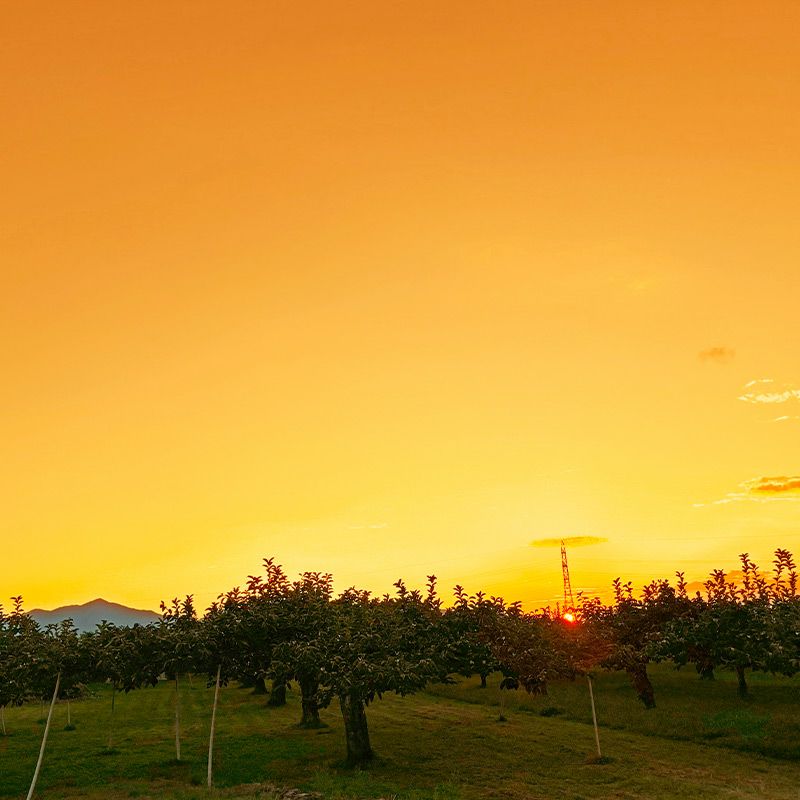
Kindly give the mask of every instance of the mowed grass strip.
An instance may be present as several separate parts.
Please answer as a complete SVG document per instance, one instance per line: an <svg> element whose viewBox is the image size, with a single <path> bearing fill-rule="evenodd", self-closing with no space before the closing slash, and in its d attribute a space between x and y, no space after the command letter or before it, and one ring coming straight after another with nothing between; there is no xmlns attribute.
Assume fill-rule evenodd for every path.
<svg viewBox="0 0 800 800"><path fill-rule="evenodd" d="M601 730L602 745L611 763L592 764L594 741L591 727L581 721L510 709L507 722L499 722L489 699L476 703L426 693L408 698L387 697L368 708L372 742L379 757L369 770L352 772L339 767L344 749L341 721L336 708L322 712L328 728L317 731L298 730L299 704L294 694L285 708L268 709L264 698L233 686L222 691L218 722L214 796L236 800L277 797L271 789L253 786L266 783L317 791L330 800L392 798L399 800L476 800L484 798L527 800L618 798L676 799L753 798L798 799L800 764L735 751L713 739L703 744L639 733L631 728ZM205 762L212 691L199 678L182 686L183 762L174 762L172 685L117 696L115 753L105 754L111 694L106 686L94 686L92 698L71 705L75 731L65 731L66 708L58 706L37 796L54 800L134 797L185 800L205 798ZM39 704L8 711L9 737L0 738L0 797L24 797L34 767L42 732ZM608 691L601 714L621 701ZM715 709L716 714L736 706L735 694ZM603 695L603 678L598 681L598 701ZM447 690L469 692L468 684Z"/></svg>
<svg viewBox="0 0 800 800"><path fill-rule="evenodd" d="M719 670L714 681L701 681L692 667L677 670L667 664L651 665L649 672L655 689L657 709L647 710L637 698L625 674L600 672L596 677L594 687L599 724L602 728L627 731L655 737L689 741L745 751L788 760L800 760L800 680L758 673L748 674L750 697L744 700L738 697L735 674ZM548 696L533 696L521 691L503 692L507 716L521 711L592 724L586 679L550 683ZM455 685L431 687L428 693L458 701L500 707L499 676L491 676L487 689L481 689L477 678L459 680Z"/></svg>

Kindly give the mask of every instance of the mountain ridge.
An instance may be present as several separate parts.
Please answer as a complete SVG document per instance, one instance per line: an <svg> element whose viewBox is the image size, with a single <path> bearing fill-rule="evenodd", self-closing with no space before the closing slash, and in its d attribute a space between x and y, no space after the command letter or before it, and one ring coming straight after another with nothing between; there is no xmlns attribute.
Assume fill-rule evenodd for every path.
<svg viewBox="0 0 800 800"><path fill-rule="evenodd" d="M42 627L68 619L72 619L76 628L81 631L91 631L104 620L119 626L128 626L136 624L145 625L149 623L158 621L160 617L156 612L145 609L137 609L100 598L96 598L86 603L65 605L51 610L37 608L28 613Z"/></svg>

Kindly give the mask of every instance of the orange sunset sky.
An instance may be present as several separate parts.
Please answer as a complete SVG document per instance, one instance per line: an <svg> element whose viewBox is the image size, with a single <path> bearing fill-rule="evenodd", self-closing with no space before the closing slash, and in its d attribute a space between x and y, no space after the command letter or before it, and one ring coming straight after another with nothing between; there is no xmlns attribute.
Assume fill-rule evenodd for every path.
<svg viewBox="0 0 800 800"><path fill-rule="evenodd" d="M788 2L178 2L3 2L0 6L2 204L0 321L2 384L0 483L1 596L23 593L28 608L105 598L149 609L175 594L195 593L201 607L275 555L291 574L307 568L334 572L339 589L354 582L383 593L401 574L413 586L435 571L445 591L457 582L541 606L561 594L558 548L530 546L535 539L587 536L607 541L569 549L573 586L605 591L616 574L638 582L682 569L692 581L715 567L734 568L743 549L767 567L774 547L800 548L800 3Z"/></svg>

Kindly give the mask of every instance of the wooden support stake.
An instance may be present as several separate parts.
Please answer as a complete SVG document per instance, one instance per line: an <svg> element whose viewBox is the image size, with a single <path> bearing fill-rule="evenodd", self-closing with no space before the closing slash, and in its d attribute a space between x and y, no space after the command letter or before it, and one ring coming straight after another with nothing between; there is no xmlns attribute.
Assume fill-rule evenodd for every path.
<svg viewBox="0 0 800 800"><path fill-rule="evenodd" d="M178 675L176 672L175 677L175 737L176 757L176 761L181 761L180 727L180 700Z"/></svg>
<svg viewBox="0 0 800 800"><path fill-rule="evenodd" d="M220 684L221 663L217 670L213 705L210 730L208 758L207 773L207 786L211 789L212 783L213 750L215 730L215 723Z"/></svg>
<svg viewBox="0 0 800 800"><path fill-rule="evenodd" d="M61 672L59 672L57 678L46 722L40 749L39 755L29 791L27 796L27 800L31 800L33 796L42 765L46 742L48 737L53 711L57 698L60 685Z"/></svg>
<svg viewBox="0 0 800 800"><path fill-rule="evenodd" d="M597 721L593 689L591 676L587 674L587 678L591 703L594 731L598 759L602 758L600 746L599 733Z"/></svg>

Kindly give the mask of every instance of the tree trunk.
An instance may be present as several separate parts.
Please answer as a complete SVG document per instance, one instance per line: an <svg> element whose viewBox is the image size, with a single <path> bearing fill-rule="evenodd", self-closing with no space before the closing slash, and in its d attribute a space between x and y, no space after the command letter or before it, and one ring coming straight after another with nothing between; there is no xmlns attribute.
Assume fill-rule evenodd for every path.
<svg viewBox="0 0 800 800"><path fill-rule="evenodd" d="M302 715L300 727L305 728L318 728L323 726L319 714L319 708L317 698L317 694L319 686L318 679L306 676L299 677L299 684L301 691L301 701Z"/></svg>
<svg viewBox="0 0 800 800"><path fill-rule="evenodd" d="M633 686L636 691L639 698L647 709L651 709L656 707L654 695L654 690L647 673L647 669L645 664L641 664L626 670Z"/></svg>
<svg viewBox="0 0 800 800"><path fill-rule="evenodd" d="M255 679L253 683L253 689L252 694L257 695L262 695L267 694L267 690L264 677L262 676Z"/></svg>
<svg viewBox="0 0 800 800"><path fill-rule="evenodd" d="M715 680L714 670L714 666L712 663L702 662L698 662L695 666L701 680Z"/></svg>
<svg viewBox="0 0 800 800"><path fill-rule="evenodd" d="M212 785L213 745L214 747L215 724L220 684L221 665L218 665L216 676L214 697L210 729L209 744L207 772L207 785L210 789Z"/></svg>
<svg viewBox="0 0 800 800"><path fill-rule="evenodd" d="M111 712L109 724L107 750L111 750L113 747L113 740L114 722L115 718L114 715L115 707L116 687L112 685L112 691Z"/></svg>
<svg viewBox="0 0 800 800"><path fill-rule="evenodd" d="M745 667L741 666L736 666L736 672L738 684L738 693L740 697L744 698L748 697L748 687L745 675Z"/></svg>
<svg viewBox="0 0 800 800"><path fill-rule="evenodd" d="M359 696L351 692L346 695L340 695L340 704L345 728L347 751L347 765L353 767L366 765L373 758L373 752L371 748L364 703Z"/></svg>
<svg viewBox="0 0 800 800"><path fill-rule="evenodd" d="M530 695L547 696L548 694L548 690L547 681L542 679L538 679L524 684L525 689Z"/></svg>
<svg viewBox="0 0 800 800"><path fill-rule="evenodd" d="M487 688L487 673L481 673L480 676L480 688L484 689Z"/></svg>
<svg viewBox="0 0 800 800"><path fill-rule="evenodd" d="M5 706L0 706L0 723L2 723L2 735L5 736L7 735L5 720Z"/></svg>
<svg viewBox="0 0 800 800"><path fill-rule="evenodd" d="M33 796L42 765L46 742L48 737L53 711L57 698L60 685L61 672L58 672L57 678L45 726L39 755L29 791L27 796L27 800L31 800Z"/></svg>
<svg viewBox="0 0 800 800"><path fill-rule="evenodd" d="M176 761L181 761L180 727L180 705L179 682L178 676L176 672L175 679L175 737L176 757Z"/></svg>
<svg viewBox="0 0 800 800"><path fill-rule="evenodd" d="M270 696L267 705L271 707L279 707L286 704L286 683L282 680L273 680Z"/></svg>

